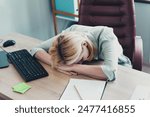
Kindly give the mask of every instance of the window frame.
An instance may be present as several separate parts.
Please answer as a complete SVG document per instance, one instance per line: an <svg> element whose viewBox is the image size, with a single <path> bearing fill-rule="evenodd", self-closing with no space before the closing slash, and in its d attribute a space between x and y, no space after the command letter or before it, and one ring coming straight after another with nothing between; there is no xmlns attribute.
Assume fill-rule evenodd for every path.
<svg viewBox="0 0 150 117"><path fill-rule="evenodd" d="M149 3L150 5L150 0L133 0L136 2L145 3Z"/></svg>

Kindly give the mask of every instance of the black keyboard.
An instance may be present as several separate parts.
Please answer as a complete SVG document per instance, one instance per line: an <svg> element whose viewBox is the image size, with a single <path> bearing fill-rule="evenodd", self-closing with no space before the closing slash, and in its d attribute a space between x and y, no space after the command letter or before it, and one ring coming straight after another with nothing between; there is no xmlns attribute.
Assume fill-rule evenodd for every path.
<svg viewBox="0 0 150 117"><path fill-rule="evenodd" d="M48 74L47 72L39 62L33 57L31 55L26 49L21 49L23 50L19 50L17 51L11 52L7 54L8 58L10 61L14 66L22 77L26 82L41 78L49 75Z"/></svg>

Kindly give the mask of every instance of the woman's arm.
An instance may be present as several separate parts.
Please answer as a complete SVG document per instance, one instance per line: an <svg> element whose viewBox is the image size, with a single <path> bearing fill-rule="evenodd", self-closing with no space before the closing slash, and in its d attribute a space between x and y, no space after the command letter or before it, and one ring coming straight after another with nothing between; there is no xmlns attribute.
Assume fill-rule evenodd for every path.
<svg viewBox="0 0 150 117"><path fill-rule="evenodd" d="M88 65L78 64L74 64L73 67L73 71L78 73L79 74L85 75L91 77L102 80L106 80L107 78L107 77L103 72L100 66L101 65Z"/></svg>
<svg viewBox="0 0 150 117"><path fill-rule="evenodd" d="M54 41L58 38L61 33L43 42L30 50L31 55L34 56L41 61L49 65L53 65L51 63L51 57L49 53L48 55L48 52L52 45ZM63 31L63 32L70 31L72 27L73 26L70 27Z"/></svg>
<svg viewBox="0 0 150 117"><path fill-rule="evenodd" d="M50 54L49 54L44 50L40 50L36 52L35 55L36 58L44 63L49 64L47 65L51 65L51 58Z"/></svg>
<svg viewBox="0 0 150 117"><path fill-rule="evenodd" d="M100 66L101 65L88 65L79 64L75 64L71 65L67 66L69 65L62 65L57 68L64 71L72 72L76 72L75 73L88 76L94 78L102 80L106 80L107 78L107 77L102 70Z"/></svg>
<svg viewBox="0 0 150 117"><path fill-rule="evenodd" d="M51 66L52 64L51 55L49 54L44 50L40 50L35 53L35 57L42 62ZM68 75L77 75L77 73L70 71L66 71L59 69L58 70L58 71Z"/></svg>
<svg viewBox="0 0 150 117"><path fill-rule="evenodd" d="M42 51L42 52L45 51L45 52L48 52L49 48L52 46L52 44L55 41L55 39L57 39L57 38L59 35L57 35L45 41L44 41L30 50L30 52L32 56L35 56L36 57L35 55L38 51ZM42 50L44 50L42 51Z"/></svg>

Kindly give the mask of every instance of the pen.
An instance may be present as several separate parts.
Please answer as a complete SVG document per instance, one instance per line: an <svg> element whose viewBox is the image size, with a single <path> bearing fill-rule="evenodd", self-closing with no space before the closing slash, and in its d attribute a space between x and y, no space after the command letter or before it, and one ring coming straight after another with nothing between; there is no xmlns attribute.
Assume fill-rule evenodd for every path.
<svg viewBox="0 0 150 117"><path fill-rule="evenodd" d="M81 100L83 100L83 99L80 94L76 86L74 84L74 87L77 93Z"/></svg>

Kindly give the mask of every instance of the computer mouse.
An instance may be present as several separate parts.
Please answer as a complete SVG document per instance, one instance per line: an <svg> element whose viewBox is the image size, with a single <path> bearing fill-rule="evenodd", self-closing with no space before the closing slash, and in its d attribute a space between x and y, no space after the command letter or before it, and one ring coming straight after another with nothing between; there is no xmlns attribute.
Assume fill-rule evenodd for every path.
<svg viewBox="0 0 150 117"><path fill-rule="evenodd" d="M3 47L8 47L14 45L15 45L16 42L13 40L8 40L3 43Z"/></svg>

